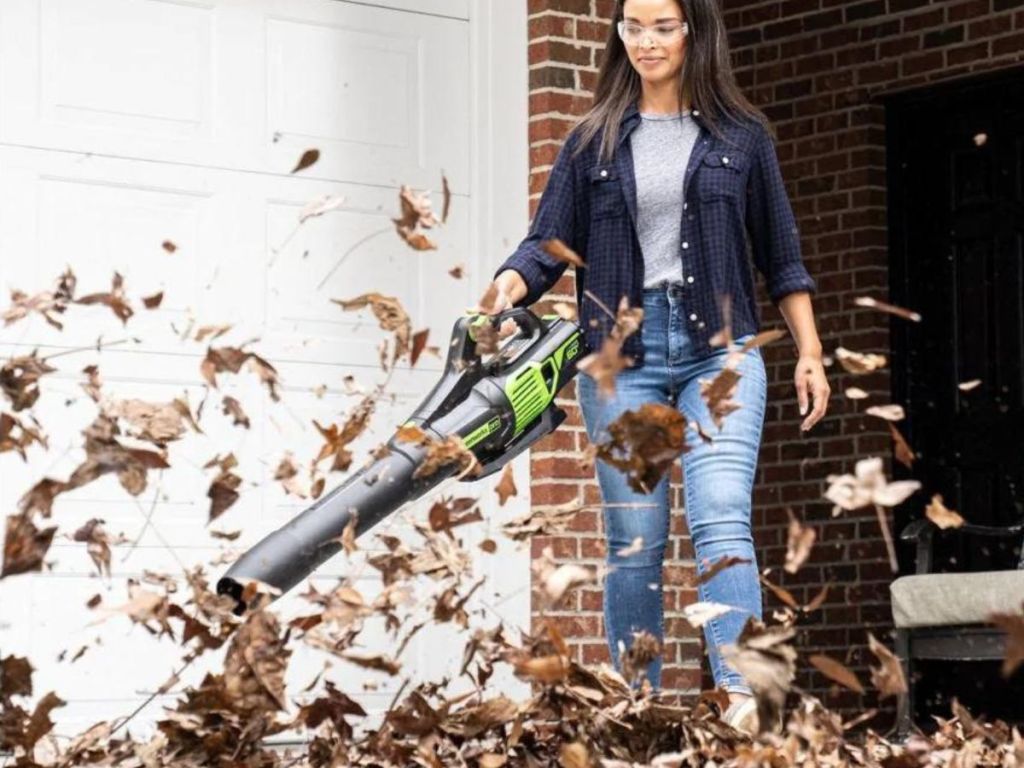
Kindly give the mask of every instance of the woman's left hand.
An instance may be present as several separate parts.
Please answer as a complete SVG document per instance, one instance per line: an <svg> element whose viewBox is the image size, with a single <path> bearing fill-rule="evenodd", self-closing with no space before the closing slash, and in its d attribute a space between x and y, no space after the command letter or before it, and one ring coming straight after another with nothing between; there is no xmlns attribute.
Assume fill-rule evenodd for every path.
<svg viewBox="0 0 1024 768"><path fill-rule="evenodd" d="M800 414L803 415L807 412L809 396L813 401L813 409L806 417L801 425L801 431L807 431L825 415L830 389L825 373L823 363L820 355L807 354L799 357L794 374L794 382L796 389Z"/></svg>

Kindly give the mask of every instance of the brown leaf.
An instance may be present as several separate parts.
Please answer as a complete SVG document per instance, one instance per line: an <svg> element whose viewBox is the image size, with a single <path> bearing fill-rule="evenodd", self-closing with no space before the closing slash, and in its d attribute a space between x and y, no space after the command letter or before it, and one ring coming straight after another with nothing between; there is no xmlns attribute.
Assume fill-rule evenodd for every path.
<svg viewBox="0 0 1024 768"><path fill-rule="evenodd" d="M943 503L943 498L941 494L934 494L930 502L926 507L925 511L926 517L941 529L954 528L958 528L965 524L964 518L955 511L947 508Z"/></svg>
<svg viewBox="0 0 1024 768"><path fill-rule="evenodd" d="M400 189L400 204L402 213L400 217L392 220L400 237L409 245L416 250L435 250L437 246L422 232L417 231L418 227L431 228L439 224L431 209L431 202L429 194L417 192L407 185L402 185Z"/></svg>
<svg viewBox="0 0 1024 768"><path fill-rule="evenodd" d="M129 434L161 446L180 438L186 431L181 403L151 403L135 399L114 401L105 407L105 411L111 416L121 418L128 422L132 429ZM189 413L186 404L183 413Z"/></svg>
<svg viewBox="0 0 1024 768"><path fill-rule="evenodd" d="M235 347L208 347L206 356L202 362L200 368L203 377L211 387L217 388L216 374L226 372L237 374L247 361L251 368L267 386L271 397L275 402L281 400L277 388L279 384L277 371L271 364L254 353Z"/></svg>
<svg viewBox="0 0 1024 768"><path fill-rule="evenodd" d="M796 651L786 641L792 638L796 631L792 627L774 626L768 627L753 617L749 617L735 644L722 645L721 653L729 666L742 674L752 690L758 705L758 719L763 731L781 717L786 697L795 674Z"/></svg>
<svg viewBox="0 0 1024 768"><path fill-rule="evenodd" d="M1024 601L1021 605L1021 613L1010 613L996 612L988 615L987 620L999 627L1006 633L1005 655L1001 669L1001 673L1004 678L1010 678L1024 662Z"/></svg>
<svg viewBox="0 0 1024 768"><path fill-rule="evenodd" d="M626 473L630 487L640 493L649 494L680 455L689 450L686 440L686 417L676 409L660 403L643 403L637 411L627 410L606 428L611 438L597 446L597 456L606 463Z"/></svg>
<svg viewBox="0 0 1024 768"><path fill-rule="evenodd" d="M41 570L44 558L50 546L57 527L53 526L42 530L37 529L27 514L8 515L4 544L4 556L2 569L0 569L0 578L18 574Z"/></svg>
<svg viewBox="0 0 1024 768"><path fill-rule="evenodd" d="M18 411L30 408L34 405L40 394L38 383L41 376L57 371L43 359L36 356L36 350L29 355L11 358L0 367L0 388L11 403L13 410Z"/></svg>
<svg viewBox="0 0 1024 768"><path fill-rule="evenodd" d="M239 498L238 490L243 479L232 471L238 465L234 455L229 453L222 458L218 456L208 462L203 469L217 467L220 471L211 482L207 494L211 501L211 505L208 517L208 523L216 519L234 504Z"/></svg>
<svg viewBox="0 0 1024 768"><path fill-rule="evenodd" d="M228 699L240 712L265 713L286 709L285 686L285 675L288 659L291 653L280 634L279 622L274 615L263 609L249 615L244 623L234 635L228 648L224 663L224 688Z"/></svg>
<svg viewBox="0 0 1024 768"><path fill-rule="evenodd" d="M890 422L888 425L894 444L894 456L900 463L911 469L916 458L915 453L899 430Z"/></svg>
<svg viewBox="0 0 1024 768"><path fill-rule="evenodd" d="M57 279L55 289L30 296L18 290L11 291L12 306L2 314L5 325L10 325L25 317L32 312L36 312L50 325L62 331L64 326L54 316L64 313L70 303L74 301L74 293L77 281L73 272L69 268Z"/></svg>
<svg viewBox="0 0 1024 768"><path fill-rule="evenodd" d="M340 428L333 424L326 428L314 420L314 425L326 441L313 463L317 465L326 458L334 457L329 471L347 471L353 458L348 446L364 432L375 409L376 399L371 395L363 398L348 416L345 422Z"/></svg>
<svg viewBox="0 0 1024 768"><path fill-rule="evenodd" d="M906 693L907 689L906 680L899 659L884 645L876 639L869 630L867 634L869 645L869 649L872 653L881 663L880 667L870 666L872 683L879 692L879 698L883 699L889 696Z"/></svg>
<svg viewBox="0 0 1024 768"><path fill-rule="evenodd" d="M349 652L341 655L342 658L363 668L386 672L388 674L394 676L401 670L401 664L384 654L358 654Z"/></svg>
<svg viewBox="0 0 1024 768"><path fill-rule="evenodd" d="M310 167L318 161L320 157L320 151L315 148L311 148L304 151L297 163L290 173L293 174Z"/></svg>
<svg viewBox="0 0 1024 768"><path fill-rule="evenodd" d="M83 305L102 304L109 307L124 324L134 313L128 302L123 289L123 277L115 271L111 289L108 293L89 294L74 301Z"/></svg>
<svg viewBox="0 0 1024 768"><path fill-rule="evenodd" d="M235 398L229 395L225 395L222 400L222 412L226 415L231 416L233 420L233 425L241 426L249 430L250 426L250 421L248 417L245 413L239 401Z"/></svg>
<svg viewBox="0 0 1024 768"><path fill-rule="evenodd" d="M631 308L628 301L624 295L617 310L613 328L603 340L600 350L588 354L578 362L577 367L595 380L602 395L609 398L615 394L615 379L623 369L632 365L632 358L622 355L621 350L625 340L639 329L643 316L643 308ZM596 300L588 293L591 300Z"/></svg>
<svg viewBox="0 0 1024 768"><path fill-rule="evenodd" d="M789 518L789 522L784 570L789 573L796 573L808 558L816 538L816 530L810 527L804 527L796 517L791 508L786 507Z"/></svg>
<svg viewBox="0 0 1024 768"><path fill-rule="evenodd" d="M512 464L510 463L504 467L501 478L495 488L497 494L499 499L499 506L503 506L509 497L517 495L517 488L514 480Z"/></svg>
<svg viewBox="0 0 1024 768"><path fill-rule="evenodd" d="M847 371L854 374L866 374L885 367L887 361L884 355L872 353L857 353L838 346L835 351L835 357L843 368Z"/></svg>
<svg viewBox="0 0 1024 768"><path fill-rule="evenodd" d="M176 244L170 240L164 240L160 246L168 253L174 253L178 248Z"/></svg>
<svg viewBox="0 0 1024 768"><path fill-rule="evenodd" d="M890 304L883 301L877 300L871 297L864 296L853 299L855 305L874 308L889 313L914 322L921 322L922 318L920 314L895 305Z"/></svg>
<svg viewBox="0 0 1024 768"><path fill-rule="evenodd" d="M581 268L585 267L583 259L574 251L562 241L556 237L552 239L544 240L540 244L541 249L557 261L564 262L572 266Z"/></svg>
<svg viewBox="0 0 1024 768"><path fill-rule="evenodd" d="M74 541L87 543L87 551L96 566L100 576L104 574L109 578L111 574L110 565L111 558L110 539L102 527L103 520L93 518L76 530L72 537Z"/></svg>
<svg viewBox="0 0 1024 768"><path fill-rule="evenodd" d="M708 568L698 575L696 582L698 585L707 583L720 572L733 566L746 563L751 563L750 559L731 555L719 557Z"/></svg>
<svg viewBox="0 0 1024 768"><path fill-rule="evenodd" d="M413 334L412 339L410 357L410 366L414 367L426 345L427 340L429 333L429 329L424 329Z"/></svg>
<svg viewBox="0 0 1024 768"><path fill-rule="evenodd" d="M158 292L158 293L142 298L143 304L146 309L158 309L161 303L164 295L163 291Z"/></svg>
<svg viewBox="0 0 1024 768"><path fill-rule="evenodd" d="M412 331L410 318L397 299L377 293L366 293L350 300L331 299L345 311L355 311L369 306L383 330L394 332L395 347L393 360L398 360L410 351Z"/></svg>
<svg viewBox="0 0 1024 768"><path fill-rule="evenodd" d="M465 265L461 263L455 265L448 270L448 274L455 279L462 279L465 274Z"/></svg>
<svg viewBox="0 0 1024 768"><path fill-rule="evenodd" d="M828 678L855 692L863 694L865 691L856 674L840 662L824 654L813 654L808 659L812 665Z"/></svg>
<svg viewBox="0 0 1024 768"><path fill-rule="evenodd" d="M441 222L446 223L449 213L451 200L452 196L447 177L442 173L442 211Z"/></svg>
<svg viewBox="0 0 1024 768"><path fill-rule="evenodd" d="M455 472L461 476L472 476L479 473L481 467L474 454L466 446L462 438L457 435L451 435L442 440L430 440L427 444L427 452L423 462L417 467L412 476L415 479L431 476L443 468L455 465Z"/></svg>
<svg viewBox="0 0 1024 768"><path fill-rule="evenodd" d="M476 499L464 497L451 499L445 498L433 504L428 514L428 521L432 530L436 532L444 532L449 534L453 528L473 522L478 522L484 520Z"/></svg>

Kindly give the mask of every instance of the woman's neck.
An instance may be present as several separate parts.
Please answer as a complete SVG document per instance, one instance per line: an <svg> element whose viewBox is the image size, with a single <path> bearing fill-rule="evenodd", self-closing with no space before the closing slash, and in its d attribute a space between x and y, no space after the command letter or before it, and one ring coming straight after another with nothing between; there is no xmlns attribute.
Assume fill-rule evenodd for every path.
<svg viewBox="0 0 1024 768"><path fill-rule="evenodd" d="M689 100L685 97L680 105L678 82L670 82L653 86L644 83L638 105L639 111L648 114L676 114L690 109Z"/></svg>

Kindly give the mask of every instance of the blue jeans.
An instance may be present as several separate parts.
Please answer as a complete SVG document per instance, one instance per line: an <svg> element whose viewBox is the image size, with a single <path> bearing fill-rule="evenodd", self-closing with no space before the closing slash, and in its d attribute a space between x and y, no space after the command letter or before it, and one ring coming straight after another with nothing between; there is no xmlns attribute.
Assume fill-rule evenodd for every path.
<svg viewBox="0 0 1024 768"><path fill-rule="evenodd" d="M685 288L666 285L645 290L642 335L646 364L619 373L614 398L602 397L592 377L578 377L579 401L590 441L607 440L606 426L626 410L634 410L647 401L675 406L691 421L696 419L714 439L707 445L691 428L686 433L690 450L682 454L686 516L700 574L721 557L729 555L750 559L750 563L731 566L698 587L698 600L727 604L735 609L708 621L703 628L715 684L728 690L751 692L743 676L727 665L718 650L720 645L734 642L750 614L762 620L761 591L751 529L752 491L765 413L767 376L759 348L746 353L737 371L741 374L733 399L742 406L726 415L719 433L700 393L700 379L712 379L723 366L727 353L724 347L703 358L694 355L685 328L689 311ZM604 504L603 515L609 570L604 589L605 630L614 665L621 670L619 645L629 648L635 631L645 630L664 642L664 626L662 570L670 523L669 482L667 473L649 496L632 490L624 473L598 459L597 476ZM650 663L646 674L655 690L660 689L661 658ZM621 557L618 551L630 546L640 536L643 546L637 553Z"/></svg>

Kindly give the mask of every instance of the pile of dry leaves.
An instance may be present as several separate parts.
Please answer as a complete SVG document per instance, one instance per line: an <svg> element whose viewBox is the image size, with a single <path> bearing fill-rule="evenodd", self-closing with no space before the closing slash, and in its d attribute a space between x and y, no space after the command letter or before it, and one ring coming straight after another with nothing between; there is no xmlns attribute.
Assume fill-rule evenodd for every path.
<svg viewBox="0 0 1024 768"><path fill-rule="evenodd" d="M139 742L130 735L133 712L65 740L54 737L51 714L64 704L58 693L33 690L31 659L0 654L0 756L8 766L253 766L526 766L601 767L735 765L1024 766L1024 737L1002 722L982 723L957 705L934 735L895 745L871 727L874 710L846 723L793 684L799 659L794 643L798 617L819 609L828 588L804 606L783 588L762 580L786 605L769 626L752 619L723 655L752 684L762 722L783 724L751 739L720 721L725 693L707 690L692 707L654 696L643 672L660 651L656 638L639 634L623 658L622 671L577 663L554 622L543 621L534 636L507 624L474 601L485 580L472 578L477 553L466 551L457 529L483 521L478 499L441 497L414 529L420 538L413 547L394 536L378 535L383 551L364 560L380 574L381 591L371 598L347 578L325 593L312 586L303 594L309 612L283 619L272 610L265 587L250 583L244 596L251 610L239 619L232 600L212 593L202 567L184 573L184 598L171 575L147 572L142 580L128 579L126 603L108 608L98 594L87 605L99 618L126 617L153 635L180 646L183 661L154 695L182 688L175 706L166 708L151 739ZM207 383L206 396L196 408L184 397L161 403L119 399L106 392L96 365L84 367L82 388L96 405L96 418L83 432L84 461L66 478L43 477L30 487L7 520L1 579L41 570L58 526L49 525L57 498L111 473L133 497L145 490L150 470L168 468L168 445L202 431L202 409L223 374L255 373L274 401L280 400L278 373L271 363L242 345L208 347L196 374ZM780 336L771 330L734 350L727 325L719 341L732 351L717 379L701 383L713 425L691 423L674 410L645 406L610 425L608 440L594 447L594 457L621 469L637 491L651 489L685 449L688 428L708 442L733 410L741 355ZM287 450L273 476L289 494L317 498L326 484L319 466L329 459L328 473L348 471L354 459L350 446L365 430L388 381L367 392L347 380L360 402L337 424L313 423L325 442L303 471ZM0 450L20 457L49 448L44 430L31 413L42 379L57 369L35 353L9 359L0 369L0 387L9 409L0 411ZM347 670L366 669L405 680L383 717L373 718L322 671L300 692L285 689L287 664L307 647L327 653ZM36 312L57 329L72 304L105 304L123 324L135 314L122 279L116 274L110 291L76 298L76 278L68 269L50 290L31 296L16 290L2 318L11 325ZM335 302L345 311L369 309L392 338L381 346L380 361L388 377L402 358L412 365L426 348L426 331L413 333L411 319L395 298L373 293ZM413 685L403 654L414 635L432 624L454 624L466 639L453 678ZM874 505L886 532L884 513L919 486L887 482L877 459L867 459L850 475L833 477L827 495L839 511ZM533 563L537 604L555 610L573 590L601 580L601 569L557 562L547 551ZM629 361L621 356L622 342L639 328L643 312L624 303L611 315L615 326L605 346L580 363L607 394ZM430 212L429 199L403 186L397 233L414 250L436 247L421 230L444 224L450 196L445 182L445 212L439 223ZM233 454L210 458L209 521L236 503L244 484ZM503 534L516 542L565 530L582 506L534 510L504 526ZM906 690L901 665L881 641L868 637L876 660L871 682L882 699ZM91 519L71 536L85 545L100 575L110 575L110 546L125 541ZM785 570L794 574L809 556L816 534L792 516ZM992 618L1008 631L1007 676L1024 662L1024 612ZM819 654L806 660L838 684L863 693L865 685L839 661ZM472 474L473 458L458 441L434 445L429 472L451 462ZM395 650L370 654L360 649L359 636L370 618L382 619ZM182 689L183 675L200 655L222 651L224 668ZM513 701L494 683L499 669L531 684L528 698ZM850 372L870 372L885 360L837 349L838 360ZM731 607L700 602L683 610L695 629ZM268 737L299 729L309 738L303 748L289 752L266 745ZM420 579L438 587L426 620L411 597ZM225 394L220 407L239 429L251 428L242 403ZM937 524L956 525L959 516L935 498L927 513ZM200 344L222 336L231 326L206 326L181 337ZM579 267L583 261L562 243L549 241L545 252ZM701 569L701 582L744 560L724 558ZM299 223L341 207L341 201L325 200L303 213ZM508 468L496 490L501 504L517 492ZM350 558L360 551L351 529L341 539ZM903 417L891 406L873 414L892 421ZM477 545L486 556L498 551L493 539ZM317 161L313 150L296 165L296 172ZM401 439L422 440L423 434L406 427ZM149 310L159 305L160 295L142 299ZM210 532L231 540L239 533Z"/></svg>

